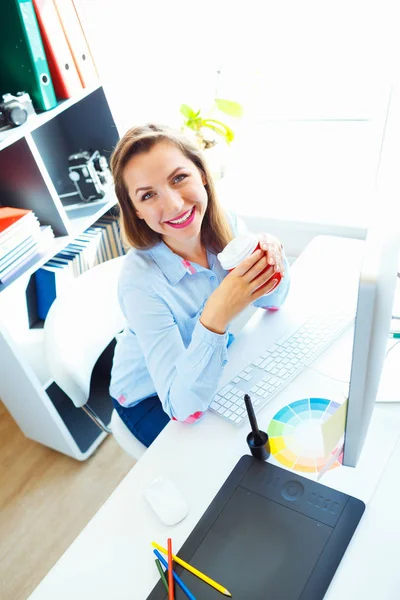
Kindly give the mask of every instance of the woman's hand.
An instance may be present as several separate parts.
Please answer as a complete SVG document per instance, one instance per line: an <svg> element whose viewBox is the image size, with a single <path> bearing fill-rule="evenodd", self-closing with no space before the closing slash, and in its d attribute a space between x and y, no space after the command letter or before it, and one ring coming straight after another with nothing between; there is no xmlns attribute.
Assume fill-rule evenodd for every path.
<svg viewBox="0 0 400 600"><path fill-rule="evenodd" d="M283 247L280 241L275 237L267 233L259 233L258 236L259 242L261 249L267 252L268 260L268 264L274 266L274 272L280 272L284 277L284 266Z"/></svg>
<svg viewBox="0 0 400 600"><path fill-rule="evenodd" d="M257 250L243 261L227 275L215 291L211 294L204 307L200 321L208 329L216 333L224 334L229 323L245 308L260 297L272 290L277 285L275 281L269 282L275 272L276 262L272 265L267 264L271 257L275 260L276 255L267 253L263 250ZM262 243L273 244L269 240Z"/></svg>

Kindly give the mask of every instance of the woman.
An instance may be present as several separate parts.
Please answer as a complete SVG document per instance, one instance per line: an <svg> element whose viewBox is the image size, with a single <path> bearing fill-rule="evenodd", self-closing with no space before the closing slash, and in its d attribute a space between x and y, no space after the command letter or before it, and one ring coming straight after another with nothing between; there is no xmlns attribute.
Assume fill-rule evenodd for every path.
<svg viewBox="0 0 400 600"><path fill-rule="evenodd" d="M274 291L267 295L276 283L269 281L277 270L284 276L285 267L281 244L271 236L261 235L261 248L243 261L229 274L223 270L216 256L237 233L237 219L233 216L227 217L217 201L212 179L200 150L181 135L161 126L149 125L130 129L119 142L110 161L121 213L121 226L124 239L131 248L126 256L119 284L120 305L127 321L126 329L118 336L113 365L110 390L117 411L130 430L144 445L148 447L171 418L192 422L207 410L218 387L218 383L227 360L227 347L231 339L228 329L231 320L251 303L264 308L277 308L286 297L289 285L287 275Z"/></svg>

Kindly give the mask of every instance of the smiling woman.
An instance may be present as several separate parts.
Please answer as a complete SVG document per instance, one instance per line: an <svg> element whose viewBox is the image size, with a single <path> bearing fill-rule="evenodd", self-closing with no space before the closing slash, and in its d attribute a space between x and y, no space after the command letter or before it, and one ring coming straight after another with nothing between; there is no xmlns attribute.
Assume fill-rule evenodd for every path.
<svg viewBox="0 0 400 600"><path fill-rule="evenodd" d="M237 233L237 220L233 214L225 214L217 199L212 179L200 150L182 135L155 124L130 129L117 145L111 160L116 192L120 206L123 236L131 248L126 257L119 284L120 303L127 322L125 330L118 337L115 351L110 391L116 410L133 434L147 447L171 418L191 422L198 420L211 403L227 360L227 347L233 340L228 331L231 320L252 303L263 308L276 308L285 300L289 286L289 276L283 277L287 268L280 241L260 234L260 249L244 260L229 273L222 268L217 255ZM283 276L277 288L273 276L278 271Z"/></svg>
<svg viewBox="0 0 400 600"><path fill-rule="evenodd" d="M182 154L181 150L169 141L164 141L156 144L150 151L131 157L126 164L124 171L124 182L138 218L143 220L151 230L161 235L165 243L175 252L185 258L189 258L188 253L198 256L201 252L200 232L202 221L208 205L208 197L206 188L207 178L191 160ZM143 185L149 182L153 185Z"/></svg>
<svg viewBox="0 0 400 600"><path fill-rule="evenodd" d="M128 245L140 249L146 249L160 241L160 236L172 236L170 242L174 248L180 237L174 243L173 225L194 208L193 226L185 230L185 236L195 238L201 232L201 243L219 253L233 236L223 211L217 201L214 185L206 163L199 149L181 135L168 129L152 125L153 126L134 128L128 131L118 145L113 155L111 165L113 172L117 195L121 210L122 230ZM204 218L206 227L201 228Z"/></svg>

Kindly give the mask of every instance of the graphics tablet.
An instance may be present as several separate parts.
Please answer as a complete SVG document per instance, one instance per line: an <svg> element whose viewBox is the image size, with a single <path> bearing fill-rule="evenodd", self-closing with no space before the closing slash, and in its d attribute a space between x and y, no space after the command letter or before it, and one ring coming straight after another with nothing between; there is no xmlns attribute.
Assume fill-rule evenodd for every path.
<svg viewBox="0 0 400 600"><path fill-rule="evenodd" d="M233 600L322 600L326 591L365 509L364 502L286 470L248 456L243 456L238 463L178 553L180 557L231 591ZM221 600L224 596L185 569L175 564L173 568L198 600ZM148 600L167 600L165 589L160 581L149 595ZM188 599L177 584L174 591L176 600Z"/></svg>

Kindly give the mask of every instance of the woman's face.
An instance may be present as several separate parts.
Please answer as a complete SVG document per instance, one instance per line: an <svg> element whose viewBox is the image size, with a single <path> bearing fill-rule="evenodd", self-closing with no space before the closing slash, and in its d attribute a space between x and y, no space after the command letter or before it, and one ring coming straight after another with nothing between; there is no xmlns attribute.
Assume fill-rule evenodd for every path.
<svg viewBox="0 0 400 600"><path fill-rule="evenodd" d="M130 197L138 217L144 220L151 229L160 234L163 240L168 244L174 246L174 240L183 243L187 240L192 240L200 235L201 225L207 206L208 197L205 187L206 181L205 177L191 161L174 144L163 141L156 144L150 151L136 155L129 160L124 170L124 179Z"/></svg>

